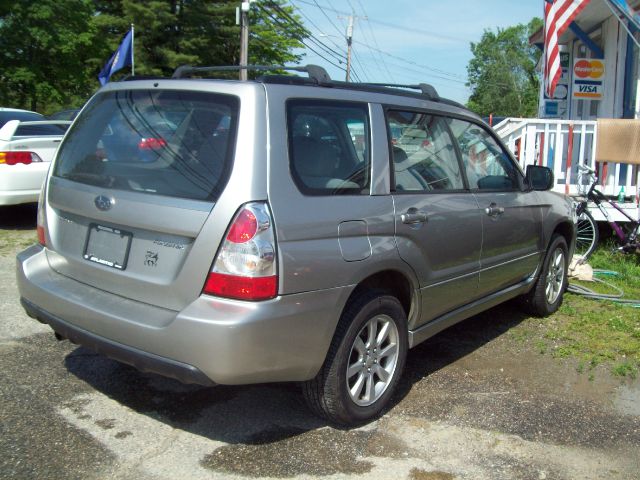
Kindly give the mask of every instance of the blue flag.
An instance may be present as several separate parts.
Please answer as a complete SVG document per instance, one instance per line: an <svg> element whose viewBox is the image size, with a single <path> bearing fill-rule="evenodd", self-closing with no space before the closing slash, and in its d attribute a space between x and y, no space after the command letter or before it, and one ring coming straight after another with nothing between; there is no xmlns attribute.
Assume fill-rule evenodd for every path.
<svg viewBox="0 0 640 480"><path fill-rule="evenodd" d="M132 31L130 30L124 38L119 47L102 69L98 76L101 85L105 85L109 80L112 74L124 67L132 64Z"/></svg>

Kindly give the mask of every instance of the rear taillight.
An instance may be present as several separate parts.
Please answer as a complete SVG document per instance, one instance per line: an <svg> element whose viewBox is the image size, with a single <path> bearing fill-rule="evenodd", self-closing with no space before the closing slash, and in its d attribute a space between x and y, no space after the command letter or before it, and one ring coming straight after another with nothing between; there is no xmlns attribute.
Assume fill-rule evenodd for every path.
<svg viewBox="0 0 640 480"><path fill-rule="evenodd" d="M45 203L46 179L41 189L38 202L37 219L37 235L39 244L46 247L46 231L45 226L46 224L44 207Z"/></svg>
<svg viewBox="0 0 640 480"><path fill-rule="evenodd" d="M156 150L167 146L167 141L162 138L142 138L137 145L140 150Z"/></svg>
<svg viewBox="0 0 640 480"><path fill-rule="evenodd" d="M0 164L12 165L21 164L29 164L33 163L42 162L42 160L36 153L23 151L8 151L6 152L0 152Z"/></svg>
<svg viewBox="0 0 640 480"><path fill-rule="evenodd" d="M266 203L257 202L248 204L241 208L232 221L221 247L216 257L202 293L236 299L257 301L273 298L277 295L278 281L276 265L275 233L270 213Z"/></svg>

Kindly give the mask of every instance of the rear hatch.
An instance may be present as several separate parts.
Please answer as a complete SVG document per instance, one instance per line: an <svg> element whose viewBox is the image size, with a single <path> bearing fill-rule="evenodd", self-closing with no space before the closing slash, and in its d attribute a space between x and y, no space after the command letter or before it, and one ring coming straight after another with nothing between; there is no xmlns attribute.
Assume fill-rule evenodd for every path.
<svg viewBox="0 0 640 480"><path fill-rule="evenodd" d="M234 95L200 91L154 88L150 82L145 82L148 88L134 87L103 91L93 98L71 128L61 146L48 184L46 214L48 237L47 254L51 267L61 274L120 296L178 311L199 295L218 245L207 245L206 256L190 254L197 243L197 237L229 178L236 140L240 100Z"/></svg>

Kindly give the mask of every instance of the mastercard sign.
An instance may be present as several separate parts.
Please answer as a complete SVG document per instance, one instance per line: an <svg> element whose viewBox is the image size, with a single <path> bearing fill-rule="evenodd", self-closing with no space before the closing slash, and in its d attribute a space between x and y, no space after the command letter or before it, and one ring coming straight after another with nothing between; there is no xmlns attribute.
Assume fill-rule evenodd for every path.
<svg viewBox="0 0 640 480"><path fill-rule="evenodd" d="M573 88L572 90L574 99L596 100L601 100L604 92L604 81L605 71L604 60L600 59L591 59L579 58L574 60L573 71Z"/></svg>

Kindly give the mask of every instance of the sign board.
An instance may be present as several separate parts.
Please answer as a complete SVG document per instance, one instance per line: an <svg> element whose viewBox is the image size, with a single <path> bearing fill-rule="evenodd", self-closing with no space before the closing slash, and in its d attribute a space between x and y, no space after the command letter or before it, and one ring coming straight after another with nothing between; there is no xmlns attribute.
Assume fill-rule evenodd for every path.
<svg viewBox="0 0 640 480"><path fill-rule="evenodd" d="M605 73L604 60L598 59L577 58L574 62L573 69L573 83L572 90L574 99L593 100L602 100L604 92L604 79Z"/></svg>
<svg viewBox="0 0 640 480"><path fill-rule="evenodd" d="M570 73L570 52L560 50L560 57L561 75L555 89L553 99L544 93L544 98L541 115L545 118L565 118L567 114L567 100L569 95ZM567 47L564 45L560 45L561 50Z"/></svg>
<svg viewBox="0 0 640 480"><path fill-rule="evenodd" d="M564 118L567 112L567 100L544 100L544 109L543 114L544 118Z"/></svg>

